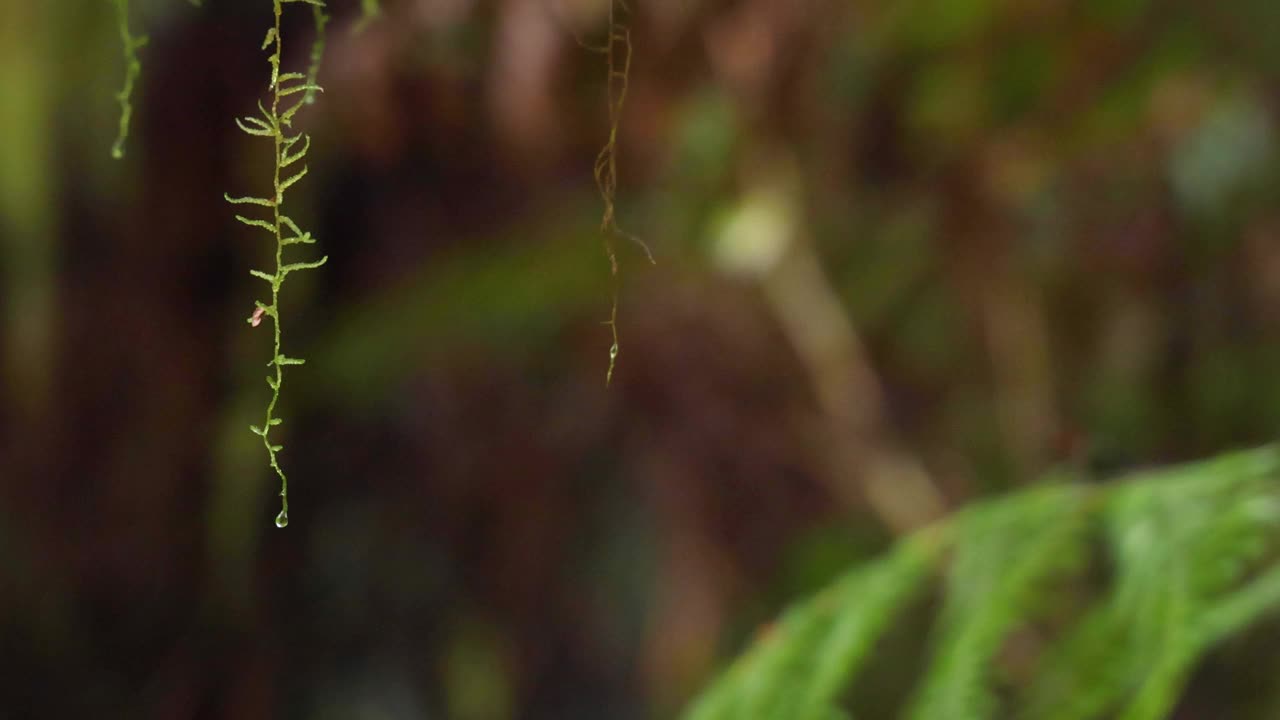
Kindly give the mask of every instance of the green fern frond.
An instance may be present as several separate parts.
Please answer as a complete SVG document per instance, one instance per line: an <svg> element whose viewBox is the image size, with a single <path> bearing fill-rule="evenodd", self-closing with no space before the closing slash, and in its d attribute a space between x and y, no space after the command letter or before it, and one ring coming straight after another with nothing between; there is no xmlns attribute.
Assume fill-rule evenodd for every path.
<svg viewBox="0 0 1280 720"><path fill-rule="evenodd" d="M832 717L833 703L848 682L869 659L875 642L886 630L914 592L919 589L938 556L939 539L927 533L903 543L887 557L850 572L814 598L790 610L751 651L738 660L686 713L685 720L733 720L739 718L777 718L781 720L823 720Z"/></svg>
<svg viewBox="0 0 1280 720"><path fill-rule="evenodd" d="M995 659L1009 634L1035 610L1046 579L1080 560L1088 546L1084 520L1089 498L1082 486L1063 485L1040 488L967 511L958 518L957 545L946 588L946 602L940 621L940 640L924 685L909 716L923 720L930 718L976 719L994 717L997 709L989 677Z"/></svg>
<svg viewBox="0 0 1280 720"><path fill-rule="evenodd" d="M128 0L113 0L126 70L122 89L116 95L116 99L121 109L117 136L111 148L111 154L114 159L124 158L124 145L128 136L133 111L132 96L137 79L141 71L141 63L137 51L149 41L146 35L134 36L129 27L129 17Z"/></svg>
<svg viewBox="0 0 1280 720"><path fill-rule="evenodd" d="M952 549L933 653L907 715L922 720L1015 717L1029 720L1158 719L1169 715L1198 660L1219 642L1280 607L1280 565L1260 568L1280 538L1280 452L1265 448L1165 470L1144 472L1106 484L1061 484L1040 487L976 506L901 542L889 557L854 571L811 600L800 603L691 705L685 717L691 720L730 718L840 718L834 701L858 674L870 643L886 629L900 600L917 587L943 549ZM1091 547L1100 544L1108 552L1111 575L1106 591L1062 632L1048 638L1026 689L1014 696L1000 690L998 661L1009 636L1048 607L1049 594L1069 573L1082 569ZM853 660L829 661L841 627L861 629L862 636L842 655ZM913 557L906 549L924 547L929 552Z"/></svg>
<svg viewBox="0 0 1280 720"><path fill-rule="evenodd" d="M1101 520L1115 573L1111 593L1090 610L1072 633L1051 653L1026 698L1026 717L1036 720L1070 720L1115 715L1128 718L1161 718L1171 709L1195 660L1223 635L1200 627L1213 627L1213 612L1232 603L1232 588L1265 551L1277 526L1276 457L1272 450L1238 455L1135 478L1110 490Z"/></svg>
<svg viewBox="0 0 1280 720"><path fill-rule="evenodd" d="M307 165L285 176L285 168L304 159L310 148L310 137L304 133L287 135L284 131L299 108L322 89L314 81L319 69L320 53L313 48L312 64L307 73L281 72L280 64L282 56L281 18L284 4L303 3L312 5L318 31L322 33L325 17L323 13L324 3L319 0L273 0L274 23L265 34L261 49L270 51L268 61L271 71L268 87L271 93L269 106L259 101L258 106L261 116L247 116L234 121L248 136L271 139L274 149L273 155L272 198L250 196L234 197L224 193L225 201L233 205L252 205L270 209L267 219L235 215L235 219L246 226L267 231L275 241L275 272L252 269L249 274L270 284L270 302L256 301L254 313L246 320L255 328L264 317L272 320L274 346L271 360L267 364L275 373L266 377L266 382L272 393L262 425L250 425L250 431L261 437L268 456L268 463L280 480L281 509L275 520L279 528L288 524L288 480L277 458L284 445L271 442L270 429L282 425L282 419L275 415L284 376L283 367L302 365L306 360L286 356L282 351L282 336L279 309L280 294L286 277L293 272L318 268L327 262L327 256L315 261L285 262L284 251L288 245L314 243L315 239L283 213L287 192L307 175ZM282 99L300 93L305 93L305 98L282 109ZM322 34L316 42L323 43Z"/></svg>

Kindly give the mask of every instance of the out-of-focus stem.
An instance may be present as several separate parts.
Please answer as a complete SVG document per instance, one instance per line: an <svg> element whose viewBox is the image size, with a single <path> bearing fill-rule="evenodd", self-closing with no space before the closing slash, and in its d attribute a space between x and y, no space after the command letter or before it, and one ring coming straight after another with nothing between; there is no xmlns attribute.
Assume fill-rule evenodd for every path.
<svg viewBox="0 0 1280 720"><path fill-rule="evenodd" d="M939 517L945 510L942 496L919 461L899 449L885 421L882 389L860 339L805 234L801 219L799 182L784 160L772 159L756 176L762 184L748 194L747 204L757 204L741 239L747 250L730 261L756 277L765 298L808 375L821 414L810 429L820 448L822 469L833 494L849 504L866 502L888 527L899 533L911 531Z"/></svg>

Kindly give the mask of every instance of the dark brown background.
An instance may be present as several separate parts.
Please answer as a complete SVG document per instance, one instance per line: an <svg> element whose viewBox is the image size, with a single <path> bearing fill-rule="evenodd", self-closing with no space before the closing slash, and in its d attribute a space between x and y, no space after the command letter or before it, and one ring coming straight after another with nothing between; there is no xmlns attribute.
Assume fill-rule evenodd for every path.
<svg viewBox="0 0 1280 720"><path fill-rule="evenodd" d="M605 37L601 0L393 0L358 34L359 3L335 0L319 103L298 117L315 141L292 211L331 258L321 271L292 276L285 290L285 352L309 359L283 386L284 464L291 476L291 525L274 529L276 483L248 426L262 413L268 330L245 325L270 248L234 220L221 195L259 191L270 173L268 150L232 125L265 92L269 2L134 0L132 25L149 35L126 160L109 160L123 67L109 2L6 2L0 12L0 368L0 717L668 718L778 609L922 522L979 497L1012 490L1062 465L1104 473L1268 440L1280 420L1280 213L1276 133L1280 8L1272 2L1017 1L633 0L634 67L620 135L619 221L653 250L620 244L620 365L606 388L611 284L590 168L608 132L603 58L579 46ZM1248 645L1211 661L1193 683L1184 717L1274 717L1274 652ZM288 68L304 66L312 31L308 7L288 6L284 34Z"/></svg>

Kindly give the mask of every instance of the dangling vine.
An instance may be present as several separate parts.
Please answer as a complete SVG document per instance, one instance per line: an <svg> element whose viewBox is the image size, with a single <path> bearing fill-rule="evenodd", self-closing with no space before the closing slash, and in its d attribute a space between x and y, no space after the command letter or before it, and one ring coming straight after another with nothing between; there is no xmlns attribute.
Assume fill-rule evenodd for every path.
<svg viewBox="0 0 1280 720"><path fill-rule="evenodd" d="M305 94L305 103L312 104L315 100L315 95L318 88L318 76L326 45L326 27L330 18L325 14L323 6L313 5L313 17L316 35L312 47L307 75L307 83L310 87Z"/></svg>
<svg viewBox="0 0 1280 720"><path fill-rule="evenodd" d="M137 51L149 41L146 35L137 36L133 35L128 24L129 15L128 0L112 0L115 9L118 29L120 35L126 71L123 87L115 96L121 108L118 133L111 149L112 158L119 159L124 158L124 145L128 136L133 109L132 104L132 94L137 78L141 71L141 63Z"/></svg>
<svg viewBox="0 0 1280 720"><path fill-rule="evenodd" d="M282 60L281 18L284 4L295 3L311 4L318 11L324 8L323 0L273 0L274 24L267 32L261 48L271 50L268 60L271 67L270 83L271 99L269 108L258 102L261 115L235 119L238 127L248 135L272 140L274 147L273 195L267 198L223 196L232 205L257 205L270 210L270 220L234 216L239 222L267 233L275 240L275 272L269 273L254 269L249 274L267 282L271 290L270 303L255 302L256 309L246 321L256 328L264 318L271 318L274 331L274 350L267 367L274 368L274 376L268 375L265 380L272 392L262 426L251 425L250 430L261 437L268 454L269 465L280 479L281 510L274 521L281 529L288 524L287 478L279 463L278 454L284 446L271 443L270 430L283 421L275 415L285 366L304 364L305 360L286 356L282 351L279 299L284 280L290 273L319 267L327 261L327 256L312 262L284 262L284 247L297 244L312 244L316 240L282 212L286 192L307 174L307 165L282 179L285 169L303 159L309 149L310 139L306 133L288 134L294 116L307 100L307 94L322 90L301 73L279 71ZM297 100L285 100L300 94ZM288 104L282 111L282 101Z"/></svg>
<svg viewBox="0 0 1280 720"><path fill-rule="evenodd" d="M613 284L610 318L604 323L610 327L612 339L606 376L606 386L611 382L620 348L616 322L619 296L618 261L615 243L616 236L628 239L641 247L651 263L655 262L649 247L640 239L622 230L617 223L615 208L617 185L617 140L621 116L629 87L632 48L629 26L619 19L615 7L620 5L625 12L629 8L620 0L610 0L608 12L608 33L604 46L596 48L588 48L606 55L609 130L607 140L596 159L593 174L603 202L603 210L600 228L604 236L605 251L609 260Z"/></svg>
<svg viewBox="0 0 1280 720"><path fill-rule="evenodd" d="M379 17L381 13L381 9L379 0L361 0L361 17L353 27L353 32L358 33L362 32L371 23Z"/></svg>
<svg viewBox="0 0 1280 720"><path fill-rule="evenodd" d="M283 210L286 192L307 174L307 165L289 175L286 170L305 158L311 144L307 133L290 134L293 118L302 106L314 102L315 93L323 91L317 80L325 48L327 17L324 0L272 0L273 22L262 43L262 50L270 50L270 106L258 103L260 114L236 118L237 127L250 136L271 139L273 147L272 197L223 195L231 205L257 205L270 211L267 219L235 214L236 221L268 233L275 242L275 272L252 269L249 274L270 284L270 302L255 301L255 309L246 322L255 328L267 317L273 325L273 353L267 367L274 369L265 379L272 392L262 425L250 425L250 430L261 438L268 455L268 463L280 480L281 509L276 518L276 526L284 528L288 522L288 481L277 456L284 446L272 442L271 429L284 422L276 413L286 365L302 365L306 361L283 354L279 301L285 278L292 272L321 267L328 259L326 255L315 261L285 262L284 251L290 245L315 243L315 237L300 228ZM617 322L619 298L619 263L615 241L619 236L638 244L652 264L655 260L647 244L619 227L615 206L618 178L617 147L620 122L629 87L632 50L629 25L618 16L630 10L622 0L609 0L607 39L601 47L589 48L606 56L607 78L608 136L594 163L593 175L604 206L600 225L613 283L609 325L612 337L605 383L611 383L620 349ZM307 72L281 72L282 50L281 18L284 4L311 4L316 31ZM116 96L121 108L118 136L112 148L113 157L122 158L133 109L131 98L141 67L137 51L148 42L146 36L133 36L128 23L128 0L113 0L126 64L125 84ZM362 0L361 28L380 13L378 0ZM202 0L187 0L193 5L200 6Z"/></svg>

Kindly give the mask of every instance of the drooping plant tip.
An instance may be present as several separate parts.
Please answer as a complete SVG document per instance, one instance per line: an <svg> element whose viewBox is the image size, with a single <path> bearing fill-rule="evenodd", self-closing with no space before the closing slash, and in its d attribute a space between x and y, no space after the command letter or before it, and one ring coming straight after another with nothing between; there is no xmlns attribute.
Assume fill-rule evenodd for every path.
<svg viewBox="0 0 1280 720"><path fill-rule="evenodd" d="M111 148L111 156L115 159L122 159L125 153L124 146L128 136L133 112L132 97L135 85L141 70L141 63L137 51L149 41L146 35L138 36L133 35L129 27L129 15L128 0L112 0L115 9L118 28L126 71L122 89L116 93L115 97L120 107L120 114L117 136Z"/></svg>
<svg viewBox="0 0 1280 720"><path fill-rule="evenodd" d="M612 338L606 375L606 386L611 383L620 349L616 320L618 305L619 264L614 239L620 237L630 240L641 248L652 265L656 261L646 243L622 229L616 219L615 204L618 181L617 160L617 142L621 117L629 86L632 51L630 28L619 16L616 9L618 5L626 6L619 0L610 0L608 9L607 34L604 46L586 48L606 55L609 130L606 142L598 154L592 171L603 205L600 229L604 236L604 247L610 266L613 287L610 319L604 323L610 327Z"/></svg>

